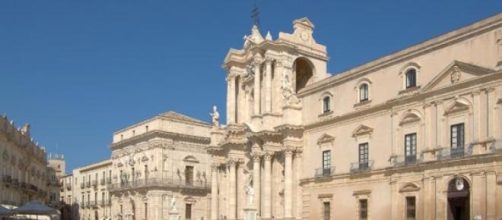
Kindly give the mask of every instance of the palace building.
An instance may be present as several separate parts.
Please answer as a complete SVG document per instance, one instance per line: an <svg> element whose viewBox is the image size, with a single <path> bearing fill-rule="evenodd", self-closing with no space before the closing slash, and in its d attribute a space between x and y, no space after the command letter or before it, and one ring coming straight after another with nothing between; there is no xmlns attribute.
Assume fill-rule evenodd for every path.
<svg viewBox="0 0 502 220"><path fill-rule="evenodd" d="M100 191L72 196L75 202L91 209L84 201L98 200L102 193L104 201L111 201L110 211L98 215L114 219L169 219L179 212L179 219L239 220L244 219L325 220L348 219L502 219L502 13L343 72L331 75L327 70L328 55L326 47L315 40L313 23L307 18L294 20L292 33L281 33L275 38L269 33L263 36L255 25L240 49L230 49L224 60L227 82L226 125L219 125L219 113L214 108L212 125L174 112L168 112L113 133L112 156L97 173L92 166L73 174L73 184L84 183L108 179L106 188L96 187ZM80 218L98 219L92 210Z"/></svg>

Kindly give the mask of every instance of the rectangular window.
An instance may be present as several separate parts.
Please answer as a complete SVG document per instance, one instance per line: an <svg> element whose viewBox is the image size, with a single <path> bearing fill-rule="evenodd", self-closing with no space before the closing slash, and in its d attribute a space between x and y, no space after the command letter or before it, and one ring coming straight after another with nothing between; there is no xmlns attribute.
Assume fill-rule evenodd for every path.
<svg viewBox="0 0 502 220"><path fill-rule="evenodd" d="M190 218L191 220L192 209L191 211L192 207L192 204L186 204L185 207L185 219L189 220Z"/></svg>
<svg viewBox="0 0 502 220"><path fill-rule="evenodd" d="M411 88L416 87L416 70L414 69L410 69L406 71L406 88Z"/></svg>
<svg viewBox="0 0 502 220"><path fill-rule="evenodd" d="M416 162L416 155L417 141L417 137L416 133L413 133L405 135L405 163L407 164Z"/></svg>
<svg viewBox="0 0 502 220"><path fill-rule="evenodd" d="M148 219L148 203L144 203L144 207L145 211L144 216L145 220Z"/></svg>
<svg viewBox="0 0 502 220"><path fill-rule="evenodd" d="M323 175L330 175L331 171L331 152L330 150L326 150L322 152L322 161Z"/></svg>
<svg viewBox="0 0 502 220"><path fill-rule="evenodd" d="M194 167L192 166L186 166L185 169L185 181L187 185L192 185L193 183L193 171Z"/></svg>
<svg viewBox="0 0 502 220"><path fill-rule="evenodd" d="M463 123L459 123L451 126L451 152L451 156L454 157L463 156L464 154L464 125Z"/></svg>
<svg viewBox="0 0 502 220"><path fill-rule="evenodd" d="M359 144L359 169L368 169L369 167L369 156L368 143L361 143L363 144Z"/></svg>
<svg viewBox="0 0 502 220"><path fill-rule="evenodd" d="M409 220L415 220L416 218L416 201L415 197L406 197L406 219Z"/></svg>
<svg viewBox="0 0 502 220"><path fill-rule="evenodd" d="M368 218L368 203L367 199L363 199L359 200L359 219L362 220L367 220Z"/></svg>
<svg viewBox="0 0 502 220"><path fill-rule="evenodd" d="M323 220L330 220L330 202L324 202L323 205Z"/></svg>

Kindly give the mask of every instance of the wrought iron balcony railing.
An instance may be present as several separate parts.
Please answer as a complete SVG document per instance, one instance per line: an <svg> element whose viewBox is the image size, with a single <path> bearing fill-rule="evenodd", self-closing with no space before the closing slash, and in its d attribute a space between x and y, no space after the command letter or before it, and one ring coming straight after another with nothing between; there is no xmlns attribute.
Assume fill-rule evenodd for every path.
<svg viewBox="0 0 502 220"><path fill-rule="evenodd" d="M353 172L362 172L371 170L373 166L373 160L370 160L366 161L362 161L351 163L351 167L350 171Z"/></svg>
<svg viewBox="0 0 502 220"><path fill-rule="evenodd" d="M470 146L466 147L462 146L455 146L457 147L453 147L442 149L438 157L439 160L452 159L457 158L461 158L472 155L472 147Z"/></svg>
<svg viewBox="0 0 502 220"><path fill-rule="evenodd" d="M192 189L195 190L210 190L210 182L196 181L188 182L184 180L180 179L170 178L149 178L147 179L137 179L133 181L112 184L108 185L108 190L112 192L113 191L119 191L133 189L153 187L170 188Z"/></svg>
<svg viewBox="0 0 502 220"><path fill-rule="evenodd" d="M335 166L330 166L332 167L327 167L319 168L315 169L315 177L320 177L333 176L335 173Z"/></svg>
<svg viewBox="0 0 502 220"><path fill-rule="evenodd" d="M407 166L417 164L422 162L423 161L422 157L418 157L417 155L411 155L407 156L401 155L397 155L399 156L392 156L391 158L391 162L394 167L405 166Z"/></svg>

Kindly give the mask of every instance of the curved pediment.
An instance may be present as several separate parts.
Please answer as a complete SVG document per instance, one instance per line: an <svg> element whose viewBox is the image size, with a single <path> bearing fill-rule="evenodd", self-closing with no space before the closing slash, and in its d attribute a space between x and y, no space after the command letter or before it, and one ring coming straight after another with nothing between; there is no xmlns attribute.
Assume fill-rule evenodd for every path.
<svg viewBox="0 0 502 220"><path fill-rule="evenodd" d="M446 115L458 112L465 111L469 110L470 106L466 101L459 100L455 100L449 107L445 109L445 113L444 114Z"/></svg>
<svg viewBox="0 0 502 220"><path fill-rule="evenodd" d="M373 132L373 128L369 127L365 125L361 125L359 126L353 131L352 136L355 137L363 135L368 135L372 133Z"/></svg>
<svg viewBox="0 0 502 220"><path fill-rule="evenodd" d="M183 160L183 161L188 162L195 163L199 163L199 161L194 156L190 155L188 156L186 156Z"/></svg>
<svg viewBox="0 0 502 220"><path fill-rule="evenodd" d="M408 111L404 113L399 123L399 125L409 124L411 123L415 123L421 121L421 118L419 114L413 111Z"/></svg>
<svg viewBox="0 0 502 220"><path fill-rule="evenodd" d="M400 189L399 192L413 192L418 191L420 190L420 186L416 185L418 184L412 183L408 183L404 184Z"/></svg>
<svg viewBox="0 0 502 220"><path fill-rule="evenodd" d="M333 142L335 138L332 136L325 133L326 134L324 134L317 140L317 144L320 145L328 143L332 143Z"/></svg>

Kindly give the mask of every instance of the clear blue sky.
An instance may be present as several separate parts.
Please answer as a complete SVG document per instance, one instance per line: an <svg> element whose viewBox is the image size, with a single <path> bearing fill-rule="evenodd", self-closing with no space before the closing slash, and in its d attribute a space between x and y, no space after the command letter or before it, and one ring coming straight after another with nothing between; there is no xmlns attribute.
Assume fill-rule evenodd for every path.
<svg viewBox="0 0 502 220"><path fill-rule="evenodd" d="M166 111L172 110L208 121L212 104L218 105L224 119L225 105L225 73L221 67L225 55L230 47L241 48L243 35L248 34L252 23L250 14L254 0L200 1L184 0L90 0L80 1L0 0L0 113L4 113L19 126L26 122L32 124L33 137L47 148L49 152L64 154L70 169L110 157L109 145L114 131ZM292 20L307 15L316 25L315 36L317 41L328 46L330 58L329 72L336 73L428 39L454 29L502 12L502 0L402 0L398 1L380 0L376 1L300 0L257 0L261 13L260 17L262 33L270 30L275 39L279 31L290 32Z"/></svg>

